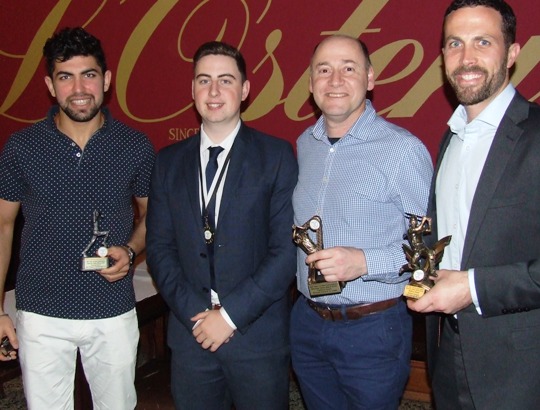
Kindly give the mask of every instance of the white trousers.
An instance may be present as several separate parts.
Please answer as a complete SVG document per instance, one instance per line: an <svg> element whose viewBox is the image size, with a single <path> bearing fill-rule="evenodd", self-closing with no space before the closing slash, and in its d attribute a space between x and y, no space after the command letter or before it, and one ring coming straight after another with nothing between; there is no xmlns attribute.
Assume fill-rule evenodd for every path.
<svg viewBox="0 0 540 410"><path fill-rule="evenodd" d="M46 409L69 410L74 409L74 384L77 350L79 350L84 371L91 390L94 410L133 410L136 404L136 393L134 385L137 350L139 334L136 312L134 309L124 314L111 318L92 320L75 320L50 317L23 311L17 311L17 331L19 342L19 354L26 400L29 410L42 410Z"/></svg>

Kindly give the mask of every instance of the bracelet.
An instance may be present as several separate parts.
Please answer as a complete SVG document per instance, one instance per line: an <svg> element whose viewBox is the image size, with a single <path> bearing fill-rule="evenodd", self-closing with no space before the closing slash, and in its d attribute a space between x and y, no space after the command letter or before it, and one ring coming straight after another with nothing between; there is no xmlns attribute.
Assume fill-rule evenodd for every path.
<svg viewBox="0 0 540 410"><path fill-rule="evenodd" d="M129 265L132 266L135 260L136 256L136 254L132 247L126 244L125 245L121 245L121 247L122 247L127 251L130 262Z"/></svg>

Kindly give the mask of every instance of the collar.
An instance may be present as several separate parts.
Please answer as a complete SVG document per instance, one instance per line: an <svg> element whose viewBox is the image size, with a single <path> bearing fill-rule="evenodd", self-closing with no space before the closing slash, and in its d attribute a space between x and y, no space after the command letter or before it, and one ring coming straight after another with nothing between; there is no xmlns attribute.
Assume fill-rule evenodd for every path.
<svg viewBox="0 0 540 410"><path fill-rule="evenodd" d="M501 93L470 123L467 122L467 115L464 106L461 104L457 107L453 114L447 123L453 133L458 135L459 139L463 139L463 135L466 129L469 125L474 127L483 125L485 128L497 129L507 109L515 95L516 90L510 82Z"/></svg>
<svg viewBox="0 0 540 410"><path fill-rule="evenodd" d="M341 139L343 139L347 137L354 138L361 140L367 140L369 136L367 124L374 120L377 114L370 100L366 99L365 109L347 132ZM326 127L324 115L321 115L313 127L311 132L314 138L318 140L324 140L330 144L326 130Z"/></svg>
<svg viewBox="0 0 540 410"><path fill-rule="evenodd" d="M47 126L48 130L55 133L60 132L57 127L54 118L59 113L60 107L57 105L53 105L49 110L47 114ZM108 134L110 128L113 121L112 117L108 108L106 107L101 107L101 110L100 110L104 117L104 122L102 126L93 134L96 135L102 131Z"/></svg>
<svg viewBox="0 0 540 410"><path fill-rule="evenodd" d="M230 150L238 134L240 128L242 124L242 120L239 120L236 126L228 136L219 144L215 144L205 132L203 123L201 127L200 133L201 137L200 149L201 153L206 151L209 147L214 146L221 146L226 151Z"/></svg>

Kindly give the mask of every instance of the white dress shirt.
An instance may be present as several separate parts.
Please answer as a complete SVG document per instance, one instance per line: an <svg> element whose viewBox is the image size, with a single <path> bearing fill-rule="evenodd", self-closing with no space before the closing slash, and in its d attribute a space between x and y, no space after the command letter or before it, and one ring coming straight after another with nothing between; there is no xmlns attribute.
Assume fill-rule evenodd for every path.
<svg viewBox="0 0 540 410"><path fill-rule="evenodd" d="M510 84L475 118L469 123L464 105L459 105L448 122L453 135L441 163L436 182L437 230L439 239L452 234L452 240L446 248L439 269L460 270L463 250L472 203L482 171L497 129L515 93L514 87ZM477 309L481 314L474 281L474 269L469 269L469 281L472 299Z"/></svg>
<svg viewBox="0 0 540 410"><path fill-rule="evenodd" d="M204 197L205 205L208 205L214 191L221 172L235 140L241 125L240 119L237 125L233 131L219 144L215 144L205 132L202 124L201 129L200 158L202 177L202 185L200 188ZM218 163L218 168L211 186L207 191L205 174L206 166L209 160L209 152L208 147L219 146L224 149L219 155L217 159ZM215 214L215 226L217 229L219 216L220 204L227 173L226 168L223 177L216 193ZM236 326L227 313L224 307L219 310L223 317L232 328L236 330ZM219 297L216 291L212 288L211 293L211 303L214 305L220 304ZM203 212L203 205L201 200L201 215Z"/></svg>

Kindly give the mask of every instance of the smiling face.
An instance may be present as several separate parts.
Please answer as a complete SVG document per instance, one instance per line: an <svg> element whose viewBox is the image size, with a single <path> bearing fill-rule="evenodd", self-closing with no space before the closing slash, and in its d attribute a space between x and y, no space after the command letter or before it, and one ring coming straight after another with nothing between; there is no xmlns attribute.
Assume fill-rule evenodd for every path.
<svg viewBox="0 0 540 410"><path fill-rule="evenodd" d="M61 110L61 115L64 115L71 120L78 123L88 122L94 119L99 112L103 102L105 92L109 89L111 77L111 72L107 71L103 74L94 57L90 56L76 56L64 62L56 62L52 77L45 77L46 84L52 96L55 97Z"/></svg>
<svg viewBox="0 0 540 410"><path fill-rule="evenodd" d="M228 135L236 126L240 117L241 104L247 97L249 93L249 81L242 82L241 74L234 59L228 56L220 55L206 55L199 60L195 68L195 77L192 83L192 93L196 108L201 116L205 131L215 142L222 135Z"/></svg>
<svg viewBox="0 0 540 410"><path fill-rule="evenodd" d="M330 137L342 137L365 110L366 100L366 92L374 88L374 75L373 70L357 41L353 39L344 37L330 37L322 42L315 51L311 64L311 72L309 88L312 93L317 105L321 110L325 118L328 132Z"/></svg>
<svg viewBox="0 0 540 410"><path fill-rule="evenodd" d="M466 106L470 120L481 112L509 83L509 69L514 63L520 51L519 45L515 43L507 47L502 30L502 17L496 10L482 6L460 8L447 16L444 27L444 37L443 54L447 78L453 88L460 103Z"/></svg>

